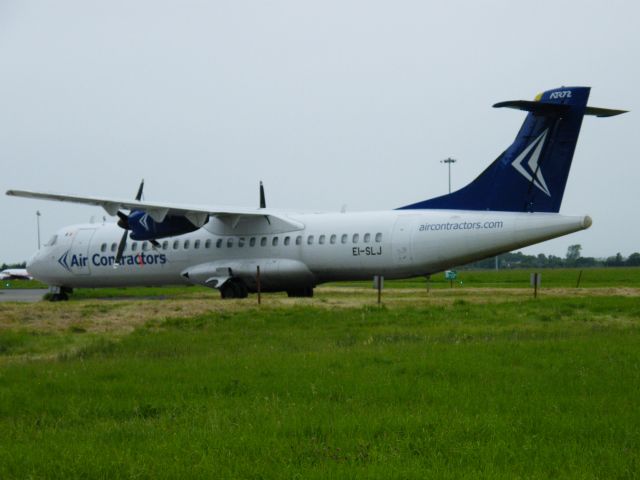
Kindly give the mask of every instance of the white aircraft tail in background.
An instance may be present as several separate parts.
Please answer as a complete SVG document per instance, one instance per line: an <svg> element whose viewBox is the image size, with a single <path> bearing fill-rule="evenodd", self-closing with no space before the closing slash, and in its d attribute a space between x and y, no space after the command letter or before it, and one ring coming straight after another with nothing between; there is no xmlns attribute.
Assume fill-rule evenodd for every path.
<svg viewBox="0 0 640 480"><path fill-rule="evenodd" d="M28 273L26 269L18 268L11 268L0 271L0 280L31 280L33 277Z"/></svg>

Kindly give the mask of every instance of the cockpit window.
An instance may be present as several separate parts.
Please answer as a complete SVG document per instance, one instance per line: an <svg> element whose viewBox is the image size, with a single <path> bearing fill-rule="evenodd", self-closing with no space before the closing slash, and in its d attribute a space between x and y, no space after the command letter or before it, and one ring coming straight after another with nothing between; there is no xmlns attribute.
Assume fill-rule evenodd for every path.
<svg viewBox="0 0 640 480"><path fill-rule="evenodd" d="M57 235L53 235L45 245L46 247L50 247L55 245L57 241Z"/></svg>

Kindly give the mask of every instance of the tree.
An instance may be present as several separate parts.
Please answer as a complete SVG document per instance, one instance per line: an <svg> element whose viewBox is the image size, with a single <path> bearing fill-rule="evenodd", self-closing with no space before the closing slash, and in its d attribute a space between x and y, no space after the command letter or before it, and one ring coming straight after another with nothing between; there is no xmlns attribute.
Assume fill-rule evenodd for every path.
<svg viewBox="0 0 640 480"><path fill-rule="evenodd" d="M627 258L626 262L625 262L627 266L640 266L640 253L636 252L634 252Z"/></svg>
<svg viewBox="0 0 640 480"><path fill-rule="evenodd" d="M568 264L571 265L575 264L580 257L581 255L581 250L582 248L580 244L573 244L575 245L570 245L567 250L566 259Z"/></svg>
<svg viewBox="0 0 640 480"><path fill-rule="evenodd" d="M605 265L608 266L618 267L624 265L624 259L620 252L619 252L613 257L608 257L605 262Z"/></svg>

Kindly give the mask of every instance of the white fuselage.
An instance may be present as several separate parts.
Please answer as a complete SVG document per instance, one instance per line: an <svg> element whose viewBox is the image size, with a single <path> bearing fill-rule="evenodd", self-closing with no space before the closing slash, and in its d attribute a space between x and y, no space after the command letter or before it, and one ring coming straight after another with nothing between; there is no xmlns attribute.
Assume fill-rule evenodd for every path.
<svg viewBox="0 0 640 480"><path fill-rule="evenodd" d="M28 270L37 279L51 285L63 287L91 287L203 283L215 268L226 267L250 277L259 265L265 273L263 284L265 290L284 290L301 281L314 285L327 281L368 279L375 275L383 275L387 278L403 278L434 273L445 269L584 229L591 225L589 216L566 216L548 213L525 213L436 210L395 210L374 212L310 214L283 214L300 225L300 229L275 233L240 231L236 234L220 231L213 220L195 232L165 239L159 239L160 248L155 248L148 242L128 240L121 266L114 265L117 245L124 231L113 223L76 225L60 229L53 242L36 253L29 263ZM194 272L190 278L184 272ZM205 273L198 278L198 270Z"/></svg>

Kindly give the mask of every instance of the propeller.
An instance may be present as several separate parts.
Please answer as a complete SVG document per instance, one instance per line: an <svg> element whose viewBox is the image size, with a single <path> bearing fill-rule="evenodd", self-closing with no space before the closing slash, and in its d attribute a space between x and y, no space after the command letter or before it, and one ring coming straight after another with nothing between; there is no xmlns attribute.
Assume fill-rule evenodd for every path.
<svg viewBox="0 0 640 480"><path fill-rule="evenodd" d="M263 183L261 180L259 184L260 196L260 207L258 207L262 209L266 208L266 201L264 188ZM272 224L268 215L265 215L264 217L269 225Z"/></svg>
<svg viewBox="0 0 640 480"><path fill-rule="evenodd" d="M124 229L124 232L118 245L117 251L115 259L114 266L119 266L122 259L123 253L125 249L130 227L129 222L128 215L121 211L117 211L117 215L119 218L117 225ZM142 179L135 198L136 201L140 201L142 197L144 185L144 179Z"/></svg>
<svg viewBox="0 0 640 480"><path fill-rule="evenodd" d="M261 180L259 185L260 191L260 208L266 208L266 202L264 188L263 183Z"/></svg>

